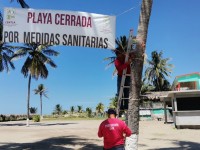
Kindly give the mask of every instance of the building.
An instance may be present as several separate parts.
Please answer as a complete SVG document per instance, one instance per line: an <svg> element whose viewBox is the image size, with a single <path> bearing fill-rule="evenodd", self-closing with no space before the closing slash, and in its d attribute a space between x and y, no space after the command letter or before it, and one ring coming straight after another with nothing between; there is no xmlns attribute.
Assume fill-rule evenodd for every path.
<svg viewBox="0 0 200 150"><path fill-rule="evenodd" d="M199 72L195 72L193 73L181 75L176 77L172 85L172 91L176 91L189 90L200 90L200 74Z"/></svg>
<svg viewBox="0 0 200 150"><path fill-rule="evenodd" d="M168 104L172 103L172 107L173 121L177 129L178 128L200 128L200 90L185 90L183 91L172 91L167 94L167 95L160 97L162 99L160 100L164 102L165 121L166 124L168 121L167 112L167 108Z"/></svg>
<svg viewBox="0 0 200 150"><path fill-rule="evenodd" d="M200 128L200 74L199 72L195 72L193 73L181 75L176 77L172 85L172 91L167 94L168 95L162 96L160 97L162 102L163 101L164 101L164 105L166 111L166 109L167 107L171 102L172 107L173 121L176 127L179 128ZM167 122L167 113L165 112L165 122Z"/></svg>

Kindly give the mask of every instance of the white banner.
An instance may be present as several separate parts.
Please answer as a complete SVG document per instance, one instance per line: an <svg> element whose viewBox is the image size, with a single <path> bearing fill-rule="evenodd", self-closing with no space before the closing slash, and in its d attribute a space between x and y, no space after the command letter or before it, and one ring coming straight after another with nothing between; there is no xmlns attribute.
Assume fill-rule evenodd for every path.
<svg viewBox="0 0 200 150"><path fill-rule="evenodd" d="M55 45L77 46L94 48L115 49L115 38L116 20L116 16L111 16L91 13L83 12L68 11L52 10L40 10L30 9L8 8L4 8L4 17L3 40L4 42L15 43L35 43Z"/></svg>

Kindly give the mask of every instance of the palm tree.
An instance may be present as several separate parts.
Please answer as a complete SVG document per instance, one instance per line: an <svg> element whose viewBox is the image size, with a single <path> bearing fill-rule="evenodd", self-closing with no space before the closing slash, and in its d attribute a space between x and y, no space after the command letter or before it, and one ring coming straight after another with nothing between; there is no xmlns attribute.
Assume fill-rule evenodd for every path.
<svg viewBox="0 0 200 150"><path fill-rule="evenodd" d="M141 9L140 13L138 29L136 39L136 45L135 58L138 58L132 60L131 71L131 82L130 93L129 98L130 98L129 102L128 117L128 125L132 131L133 132L131 136L131 137L126 139L126 150L137 150L137 146L139 130L139 105L141 86L142 76L144 60L145 52L145 45L147 38L148 27L150 18L153 1L154 0L142 0Z"/></svg>
<svg viewBox="0 0 200 150"><path fill-rule="evenodd" d="M33 114L37 113L37 108L35 107L30 107L30 113Z"/></svg>
<svg viewBox="0 0 200 150"><path fill-rule="evenodd" d="M109 108L117 109L117 104L118 98L116 97L114 97L110 99L111 103L110 101Z"/></svg>
<svg viewBox="0 0 200 150"><path fill-rule="evenodd" d="M38 80L39 77L46 79L48 76L48 70L46 66L47 63L49 65L54 68L58 67L56 65L50 57L51 56L58 56L59 53L54 50L52 50L50 45L44 45L32 43L30 44L25 44L25 46L23 47L18 47L18 49L15 53L13 57L13 59L19 58L23 57L27 55L26 61L22 67L21 72L24 76L25 78L29 76L28 83L28 88L27 107L27 126L29 126L29 111L30 95L30 91L31 79L33 78L37 80Z"/></svg>
<svg viewBox="0 0 200 150"><path fill-rule="evenodd" d="M128 42L128 38L124 35L125 36L121 36L115 40L115 42L117 46L118 47L114 50L111 50L112 53L116 53L114 52L119 51L122 53L126 52L127 50ZM107 67L108 67L113 64L116 58L116 55L110 57L104 58L105 61L109 61L108 65L107 63Z"/></svg>
<svg viewBox="0 0 200 150"><path fill-rule="evenodd" d="M55 107L54 112L54 114L60 115L62 112L62 106L59 104L58 103Z"/></svg>
<svg viewBox="0 0 200 150"><path fill-rule="evenodd" d="M70 112L73 114L75 110L75 107L73 106L70 107Z"/></svg>
<svg viewBox="0 0 200 150"><path fill-rule="evenodd" d="M142 83L141 92L140 90L141 95L145 94L147 92L154 91L155 87L149 83L145 81L147 80L145 78L143 79L141 85Z"/></svg>
<svg viewBox="0 0 200 150"><path fill-rule="evenodd" d="M92 109L88 107L86 109L87 116L90 117L92 116Z"/></svg>
<svg viewBox="0 0 200 150"><path fill-rule="evenodd" d="M1 43L0 41L0 72L3 72L5 69L7 73L8 72L10 71L10 67L13 69L15 69L13 62L11 60L14 53L13 50L14 48L13 47L6 44L7 43Z"/></svg>
<svg viewBox="0 0 200 150"><path fill-rule="evenodd" d="M29 7L24 0L17 0L18 4L19 2L21 6L23 8L29 8ZM12 2L15 0L10 0Z"/></svg>
<svg viewBox="0 0 200 150"><path fill-rule="evenodd" d="M78 106L78 113L82 113L82 106L78 105L77 108Z"/></svg>
<svg viewBox="0 0 200 150"><path fill-rule="evenodd" d="M39 94L40 96L40 118L43 118L42 113L42 96L46 96L44 97L48 98L46 89L43 84L39 84L37 89L34 89L35 94Z"/></svg>
<svg viewBox="0 0 200 150"><path fill-rule="evenodd" d="M147 80L155 86L155 91L164 91L169 90L170 86L168 81L167 81L166 77L167 77L171 76L169 75L172 71L173 64L168 64L169 58L164 58L162 57L163 53L162 51L158 53L157 51L153 51L151 54L151 60L148 60L148 62L149 66L147 68L145 72L145 76Z"/></svg>
<svg viewBox="0 0 200 150"><path fill-rule="evenodd" d="M97 104L96 109L97 114L101 114L101 116L104 112L104 104L100 102L100 103Z"/></svg>

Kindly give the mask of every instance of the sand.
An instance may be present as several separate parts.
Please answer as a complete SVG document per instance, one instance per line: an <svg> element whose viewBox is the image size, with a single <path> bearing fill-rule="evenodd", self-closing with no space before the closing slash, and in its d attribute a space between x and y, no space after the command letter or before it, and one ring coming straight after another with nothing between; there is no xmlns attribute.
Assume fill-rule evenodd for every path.
<svg viewBox="0 0 200 150"><path fill-rule="evenodd" d="M43 121L39 123L30 122L30 126L26 128L26 121L2 122L0 124L0 150L6 150L10 149L15 150L102 150L103 140L97 137L97 133L98 127L102 120L80 120L78 121ZM162 121L140 121L140 131L138 145L140 150L157 150L155 149L164 150L200 150L200 130L188 129L176 129L173 124L166 124Z"/></svg>

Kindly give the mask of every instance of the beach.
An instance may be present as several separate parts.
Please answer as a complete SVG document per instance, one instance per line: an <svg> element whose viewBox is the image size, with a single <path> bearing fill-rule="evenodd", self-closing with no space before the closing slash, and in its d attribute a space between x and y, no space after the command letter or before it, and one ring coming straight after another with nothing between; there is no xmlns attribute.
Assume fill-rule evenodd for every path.
<svg viewBox="0 0 200 150"><path fill-rule="evenodd" d="M42 121L37 123L30 121L30 126L26 128L26 121L0 122L0 150L5 150L9 149L18 150L102 150L103 143L103 139L97 136L98 127L102 120L67 120L63 121ZM166 124L162 121L140 121L139 135L138 148L140 150L179 150L196 150L200 149L200 130L190 129L176 129L173 124Z"/></svg>

